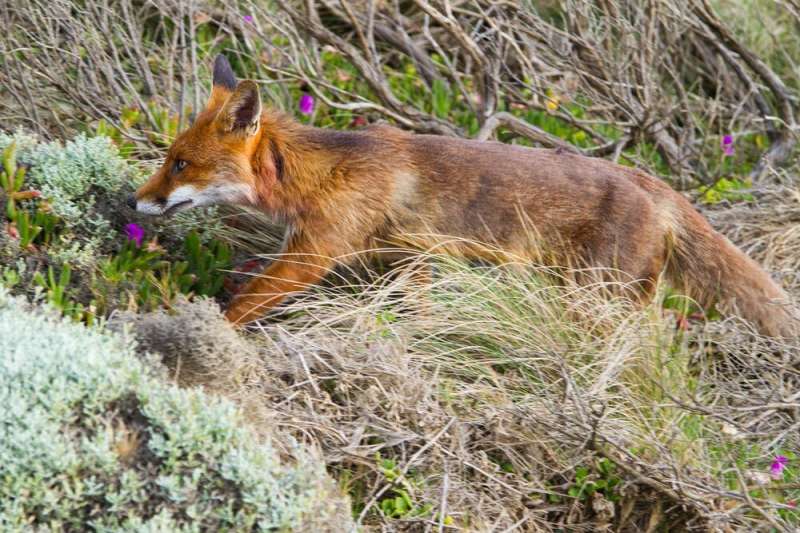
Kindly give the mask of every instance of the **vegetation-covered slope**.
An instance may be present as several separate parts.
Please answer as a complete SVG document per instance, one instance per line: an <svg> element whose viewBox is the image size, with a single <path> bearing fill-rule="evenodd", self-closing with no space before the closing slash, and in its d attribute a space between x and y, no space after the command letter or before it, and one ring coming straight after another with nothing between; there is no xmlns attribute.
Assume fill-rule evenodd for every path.
<svg viewBox="0 0 800 533"><path fill-rule="evenodd" d="M316 126L348 129L383 120L413 130L577 151L645 169L684 191L719 229L766 267L797 298L800 294L800 169L796 157L800 11L784 0L549 1L269 2L93 1L8 0L0 5L0 149L4 150L0 197L0 282L14 297L3 296L1 330L3 394L16 398L0 416L13 430L0 433L2 508L9 529L32 517L55 530L127 523L129 528L246 528L245 520L281 520L288 529L316 529L300 511L308 504L331 530L349 529L349 518L367 530L512 531L792 530L798 528L800 344L757 337L746 323L694 306L665 286L645 309L609 295L606 286L579 287L537 267L493 268L422 254L436 271L433 286L418 286L406 270L390 275L341 269L329 280L246 332L232 331L219 313L243 277L265 263L280 239L280 230L250 214L220 210L182 213L165 221L141 218L124 206L124 198L158 163L177 132L190 122L207 97L213 56L226 52L239 77L258 80L266 102ZM350 499L349 510L317 473L322 464ZM49 303L67 322L28 308L21 300ZM125 329L139 341L135 349L100 331ZM319 464L309 465L295 443L320 448ZM233 471L233 448L245 454ZM266 437L287 462L262 444Z"/></svg>
<svg viewBox="0 0 800 533"><path fill-rule="evenodd" d="M43 530L58 531L94 531L301 530L347 527L347 501L342 499L320 465L298 447L295 462L283 461L267 443L260 442L241 423L241 415L230 402L212 398L197 390L178 389L156 374L157 363L139 360L129 342L57 317L54 312L34 309L0 289L0 425L0 527L5 531Z"/></svg>

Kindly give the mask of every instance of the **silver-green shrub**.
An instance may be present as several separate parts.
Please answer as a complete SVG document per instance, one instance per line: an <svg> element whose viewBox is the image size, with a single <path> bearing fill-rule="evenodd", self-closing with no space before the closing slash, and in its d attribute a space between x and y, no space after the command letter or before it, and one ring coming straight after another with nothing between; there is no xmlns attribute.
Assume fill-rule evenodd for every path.
<svg viewBox="0 0 800 533"><path fill-rule="evenodd" d="M5 150L6 147L13 142L16 142L17 153L27 156L29 154L34 150L39 143L39 140L37 136L22 129L17 129L15 132L11 133L0 131L0 151Z"/></svg>
<svg viewBox="0 0 800 533"><path fill-rule="evenodd" d="M30 166L26 180L29 186L40 190L49 201L53 211L71 227L94 239L103 239L108 237L111 227L109 220L104 214L110 209L117 210L118 206L106 206L101 204L121 191L124 185L132 179L134 171L120 155L116 147L108 137L88 137L82 134L63 144L56 142L35 143L29 134L18 132L12 136L4 136L0 141L0 146L14 140L18 143L18 159Z"/></svg>
<svg viewBox="0 0 800 533"><path fill-rule="evenodd" d="M230 402L210 397L197 389L180 389L164 381L148 362L137 358L129 341L63 320L11 297L0 287L0 416L0 531L54 530L87 531L196 531L319 530L339 531L351 529L348 507L319 466L298 446L293 464L281 461L275 451L240 424L240 414Z"/></svg>
<svg viewBox="0 0 800 533"><path fill-rule="evenodd" d="M70 227L98 240L106 239L113 230L107 213L117 211L120 206L103 204L113 199L118 199L122 188L132 177L132 172L124 159L119 156L116 146L106 137L88 137L80 135L62 146L59 142L41 144L31 153L29 179L31 184L50 200L54 213L60 216Z"/></svg>

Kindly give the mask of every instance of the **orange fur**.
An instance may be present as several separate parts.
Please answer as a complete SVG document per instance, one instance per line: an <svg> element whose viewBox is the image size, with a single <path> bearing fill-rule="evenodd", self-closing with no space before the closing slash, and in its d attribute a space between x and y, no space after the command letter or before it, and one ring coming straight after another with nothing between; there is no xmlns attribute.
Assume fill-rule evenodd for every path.
<svg viewBox="0 0 800 533"><path fill-rule="evenodd" d="M247 285L225 313L234 324L255 320L287 296L321 280L341 257L379 247L440 247L449 253L498 261L497 248L532 261L556 265L573 264L614 269L638 281L642 297L648 298L661 273L704 304L718 301L753 322L762 332L772 335L794 335L797 324L786 304L787 296L758 265L711 228L686 199L659 180L640 171L602 160L549 150L426 135L415 135L387 126L374 126L355 133L306 127L275 111L264 111L254 103L251 82L243 82L234 90L216 85L207 109L170 149L164 167L137 192L137 198L166 197L183 183L198 187L218 186L220 179L250 192L246 199L237 200L282 218L291 230L281 257ZM181 174L170 170L177 158L190 162Z"/></svg>

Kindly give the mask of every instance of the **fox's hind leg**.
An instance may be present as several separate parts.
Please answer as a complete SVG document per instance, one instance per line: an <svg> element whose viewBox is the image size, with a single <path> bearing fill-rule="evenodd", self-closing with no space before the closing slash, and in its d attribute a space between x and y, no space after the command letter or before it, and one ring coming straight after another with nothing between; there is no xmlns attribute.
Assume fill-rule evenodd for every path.
<svg viewBox="0 0 800 533"><path fill-rule="evenodd" d="M404 281L402 290L405 292L406 300L409 304L412 312L424 315L431 314L433 307L433 303L431 297L431 289L433 285L434 271L433 264L424 256L418 255L396 265L395 269L398 274L398 278Z"/></svg>
<svg viewBox="0 0 800 533"><path fill-rule="evenodd" d="M424 314L430 311L431 307L430 296L430 289L433 283L434 267L429 257L424 253L411 249L386 247L382 248L372 247L375 251L369 254L370 263L391 279L393 286L398 287L398 295L402 294L403 305L404 309Z"/></svg>

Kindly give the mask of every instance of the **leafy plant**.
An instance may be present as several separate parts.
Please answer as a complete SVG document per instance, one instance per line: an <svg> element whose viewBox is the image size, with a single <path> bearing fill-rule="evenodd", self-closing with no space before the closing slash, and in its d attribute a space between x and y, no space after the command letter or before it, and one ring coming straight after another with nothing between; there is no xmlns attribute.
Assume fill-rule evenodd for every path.
<svg viewBox="0 0 800 533"><path fill-rule="evenodd" d="M434 508L429 504L417 505L409 494L414 491L411 483L394 459L381 457L380 454L376 454L379 470L389 483L394 485L380 501L379 506L383 515L392 518L407 518L429 516Z"/></svg>
<svg viewBox="0 0 800 533"><path fill-rule="evenodd" d="M21 279L19 272L15 269L10 267L3 267L0 271L0 286L3 286L7 288L13 288L20 283Z"/></svg>
<svg viewBox="0 0 800 533"><path fill-rule="evenodd" d="M34 275L33 280L34 284L42 288L46 291L46 298L48 303L57 309L65 316L77 321L83 321L90 325L94 322L94 314L91 309L87 310L82 304L73 300L70 296L70 291L69 287L71 278L71 270L68 265L64 265L57 278L54 269L52 265L48 267L46 279L39 271Z"/></svg>
<svg viewBox="0 0 800 533"><path fill-rule="evenodd" d="M35 242L47 245L53 243L59 229L62 225L59 217L51 212L50 204L45 201L39 201L37 207L32 216L32 223L41 230Z"/></svg>
<svg viewBox="0 0 800 533"><path fill-rule="evenodd" d="M26 249L35 243L50 244L55 236L60 220L58 217L49 212L45 203L41 203L32 215L26 210L20 210L15 207L9 209L10 215L9 219L17 233L22 248Z"/></svg>
<svg viewBox="0 0 800 533"><path fill-rule="evenodd" d="M100 119L95 129L95 135L108 137L114 141L119 151L120 156L127 158L131 156L134 152L136 147L135 143L131 141L127 132L132 128L138 124L141 118L141 112L134 108L123 108L120 114L120 128L109 123L104 119Z"/></svg>
<svg viewBox="0 0 800 533"><path fill-rule="evenodd" d="M51 213L50 204L40 200L41 194L35 190L22 191L25 181L26 169L17 165L16 156L16 142L12 141L3 151L3 169L0 175L0 185L3 189L7 198L6 205L6 216L20 242L21 248L25 249L37 242L48 244L52 241L60 221L58 217ZM19 206L21 202L26 204L24 209Z"/></svg>
<svg viewBox="0 0 800 533"><path fill-rule="evenodd" d="M20 242L20 246L24 249L29 247L41 232L42 228L31 221L29 213L25 211L17 212L15 210L12 220Z"/></svg>
<svg viewBox="0 0 800 533"><path fill-rule="evenodd" d="M447 84L439 79L435 79L432 84L431 91L432 104L433 112L440 118L447 118L449 115L452 107L453 99L452 92Z"/></svg>
<svg viewBox="0 0 800 533"><path fill-rule="evenodd" d="M0 186L2 186L5 192L9 196L21 190L24 181L25 173L25 169L17 166L16 159L17 142L13 141L3 150L3 166L2 175L0 175Z"/></svg>
<svg viewBox="0 0 800 533"><path fill-rule="evenodd" d="M152 100L146 104L146 113L134 107L126 107L121 110L117 124L113 124L104 119L99 120L92 133L96 135L110 138L117 147L122 157L129 157L134 154L137 148L137 143L132 140L137 138L142 139L142 131L146 136L147 140L160 147L166 147L170 145L177 135L180 129L179 116L157 102ZM187 117L191 110L188 106L184 111ZM151 119L144 123L145 114Z"/></svg>
<svg viewBox="0 0 800 533"><path fill-rule="evenodd" d="M226 269L230 269L232 265L230 247L223 242L216 239L211 239L206 246L201 241L197 231L192 231L187 234L184 243L184 249L186 256L186 263L185 272L189 275L188 279L182 277L181 291L185 294L193 294L203 296L213 296L219 293L223 286Z"/></svg>
<svg viewBox="0 0 800 533"><path fill-rule="evenodd" d="M725 200L733 202L748 201L754 201L753 195L746 191L752 187L752 181L732 177L730 178L721 178L713 185L705 189L701 197L702 202L708 204L715 204Z"/></svg>
<svg viewBox="0 0 800 533"><path fill-rule="evenodd" d="M138 308L152 310L159 306L169 306L178 294L205 296L214 296L223 288L224 270L231 267L231 252L229 246L222 242L212 238L208 244L202 243L198 234L193 231L187 235L184 245L185 261L170 261L165 258L163 250L156 246L140 246L135 240L127 240L117 254L105 260L100 264L99 273L101 280L94 284L95 295L103 304L100 308L105 309L109 291L117 287L129 292Z"/></svg>
<svg viewBox="0 0 800 533"><path fill-rule="evenodd" d="M105 311L108 307L109 297L116 292L127 293L138 308L151 310L163 304L169 305L177 291L177 284L171 276L158 276L157 273L170 272L170 263L163 258L164 252L159 247L139 246L135 240L126 240L119 252L101 262L99 268L99 279L93 283L93 290L97 298L101 303L100 308ZM168 286L176 286L175 290L167 291L166 299L162 288L165 279Z"/></svg>
<svg viewBox="0 0 800 533"><path fill-rule="evenodd" d="M25 168L18 167L16 159L16 142L12 141L3 151L3 169L0 175L0 183L7 198L6 205L6 216L9 220L14 221L17 215L17 208L16 203L19 197L24 182L25 174Z"/></svg>
<svg viewBox="0 0 800 533"><path fill-rule="evenodd" d="M616 465L607 458L601 458L595 464L593 469L586 466L580 466L576 468L574 484L568 490L567 494L572 497L580 500L584 500L592 496L594 492L601 492L605 498L613 502L619 501L620 497L614 489L621 483L621 478L615 474Z"/></svg>
<svg viewBox="0 0 800 533"><path fill-rule="evenodd" d="M121 282L128 274L140 271L148 271L156 267L164 252L157 248L151 249L139 246L132 240L126 240L119 252L111 258L107 259L100 264L100 272L105 279L111 282Z"/></svg>
<svg viewBox="0 0 800 533"><path fill-rule="evenodd" d="M169 307L179 293L190 294L185 288L191 285L193 277L187 271L187 264L183 262L172 263L167 261L161 262L157 271L145 272L144 282L139 285L138 295L139 301L145 303L145 307L152 309L159 305Z"/></svg>
<svg viewBox="0 0 800 533"><path fill-rule="evenodd" d="M148 133L148 137L156 144L167 148L173 141L177 135L180 127L179 116L175 113L171 112L168 108L161 106L156 101L150 101L147 105L149 113L153 117L155 129ZM191 109L185 108L185 114L187 117Z"/></svg>

